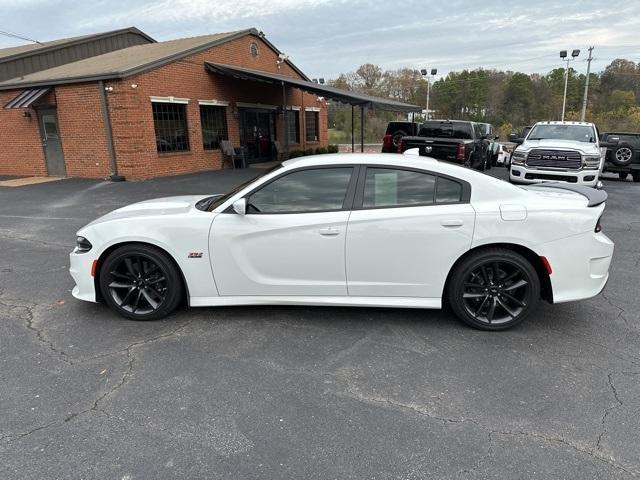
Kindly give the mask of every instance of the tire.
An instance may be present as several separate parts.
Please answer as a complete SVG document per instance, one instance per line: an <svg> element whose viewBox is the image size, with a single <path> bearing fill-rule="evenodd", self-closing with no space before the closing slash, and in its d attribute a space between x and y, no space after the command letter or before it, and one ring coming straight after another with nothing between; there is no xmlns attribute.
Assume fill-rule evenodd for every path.
<svg viewBox="0 0 640 480"><path fill-rule="evenodd" d="M400 130L395 132L394 132L392 136L392 143L393 147L397 149L401 140L406 134L404 131Z"/></svg>
<svg viewBox="0 0 640 480"><path fill-rule="evenodd" d="M620 180L622 181L626 180L627 176L628 176L628 172L619 172L618 175Z"/></svg>
<svg viewBox="0 0 640 480"><path fill-rule="evenodd" d="M615 165L620 166L628 166L632 161L635 155L634 149L630 144L626 143L620 143L612 152L610 158L611 162Z"/></svg>
<svg viewBox="0 0 640 480"><path fill-rule="evenodd" d="M637 170L632 172L632 176L633 182L637 182L636 183L640 182L640 171Z"/></svg>
<svg viewBox="0 0 640 480"><path fill-rule="evenodd" d="M474 328L492 331L503 330L519 324L535 310L540 298L540 280L535 269L527 259L512 250L500 248L487 248L472 253L457 264L452 271L446 289L447 299L452 310L461 321ZM498 271L497 282L494 272Z"/></svg>
<svg viewBox="0 0 640 480"><path fill-rule="evenodd" d="M184 294L184 284L180 273L172 258L161 250L155 247L143 244L129 244L116 249L107 256L100 269L99 284L102 296L109 307L125 318L141 321L161 319L171 313L180 303Z"/></svg>

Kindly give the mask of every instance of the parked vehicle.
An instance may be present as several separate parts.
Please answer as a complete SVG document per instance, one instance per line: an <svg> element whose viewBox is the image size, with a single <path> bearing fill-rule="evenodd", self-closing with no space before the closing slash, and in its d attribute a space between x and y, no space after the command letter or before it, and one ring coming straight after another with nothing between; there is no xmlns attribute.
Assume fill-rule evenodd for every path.
<svg viewBox="0 0 640 480"><path fill-rule="evenodd" d="M483 136L485 136L489 144L488 148L490 161L492 166L497 166L499 144L497 141L499 137L496 133L493 125L489 123L478 123L480 129Z"/></svg>
<svg viewBox="0 0 640 480"><path fill-rule="evenodd" d="M459 319L476 328L499 330L515 325L531 314L541 297L554 304L596 296L605 286L614 245L601 231L599 220L605 207L606 192L579 186L556 184L521 188L464 167L418 156L417 149L391 160L387 154L344 154L304 157L286 161L271 171L221 196L190 195L145 201L120 208L78 230L77 246L70 255L70 272L76 284L72 292L75 297L90 302L102 301L127 319L152 320L166 316L185 300L191 307L268 304L440 308L445 300Z"/></svg>
<svg viewBox="0 0 640 480"><path fill-rule="evenodd" d="M560 181L596 187L598 180L603 164L597 131L595 124L584 122L572 122L547 121L536 123L524 139L515 139L519 144L511 156L510 179L512 183L528 184L549 181Z"/></svg>
<svg viewBox="0 0 640 480"><path fill-rule="evenodd" d="M400 121L393 121L388 123L386 132L383 138L382 153L397 153L399 145L402 138L407 135L412 136L417 135L420 125L418 122Z"/></svg>
<svg viewBox="0 0 640 480"><path fill-rule="evenodd" d="M620 179L625 180L630 173L634 182L640 182L640 133L612 133L604 133L601 138L603 142L607 147L603 171L617 173Z"/></svg>
<svg viewBox="0 0 640 480"><path fill-rule="evenodd" d="M513 143L521 143L521 140L525 138L528 134L532 127L533 126L525 126L521 132L512 132L509 136L509 141Z"/></svg>
<svg viewBox="0 0 640 480"><path fill-rule="evenodd" d="M419 148L420 152L436 159L449 161L479 170L485 170L491 168L491 163L489 153L489 143L486 136L482 134L479 124L470 121L446 120L429 120L421 125L417 136L407 136L401 139L399 153L414 148Z"/></svg>
<svg viewBox="0 0 640 480"><path fill-rule="evenodd" d="M509 165L511 153L506 149L504 145L497 143L497 150L496 165L508 167Z"/></svg>

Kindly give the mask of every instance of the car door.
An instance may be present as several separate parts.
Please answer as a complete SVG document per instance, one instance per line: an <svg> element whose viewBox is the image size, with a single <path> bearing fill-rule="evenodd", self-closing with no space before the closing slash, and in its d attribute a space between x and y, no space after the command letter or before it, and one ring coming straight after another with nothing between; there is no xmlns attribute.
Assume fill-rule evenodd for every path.
<svg viewBox="0 0 640 480"><path fill-rule="evenodd" d="M448 272L457 258L470 248L475 220L475 212L469 203L470 185L462 180L418 170L390 166L380 167L369 167L361 169L354 207L349 220L347 231L346 254L347 285L350 296L415 297L440 298Z"/></svg>
<svg viewBox="0 0 640 480"><path fill-rule="evenodd" d="M240 215L229 209L214 218L210 235L210 255L218 293L223 296L262 296L266 295L281 296L303 295L314 296L347 296L345 268L345 233L356 184L355 166L334 166L306 168L290 171L261 186L246 196L247 204L246 214Z"/></svg>

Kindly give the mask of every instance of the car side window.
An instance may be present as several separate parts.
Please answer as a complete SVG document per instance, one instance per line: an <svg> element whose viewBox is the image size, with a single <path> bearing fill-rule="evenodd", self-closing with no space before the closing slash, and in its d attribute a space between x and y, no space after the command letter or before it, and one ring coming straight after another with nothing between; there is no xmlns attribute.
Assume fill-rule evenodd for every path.
<svg viewBox="0 0 640 480"><path fill-rule="evenodd" d="M459 182L443 177L437 177L436 194L436 203L440 204L445 203L456 203L461 201L463 191L462 186Z"/></svg>
<svg viewBox="0 0 640 480"><path fill-rule="evenodd" d="M430 174L406 170L383 168L367 168L364 189L363 208L398 207L434 204L436 177Z"/></svg>
<svg viewBox="0 0 640 480"><path fill-rule="evenodd" d="M250 195L247 204L247 213L257 213L272 214L332 211L341 210L345 201L353 169L352 167L328 168L308 169L292 172L276 179Z"/></svg>

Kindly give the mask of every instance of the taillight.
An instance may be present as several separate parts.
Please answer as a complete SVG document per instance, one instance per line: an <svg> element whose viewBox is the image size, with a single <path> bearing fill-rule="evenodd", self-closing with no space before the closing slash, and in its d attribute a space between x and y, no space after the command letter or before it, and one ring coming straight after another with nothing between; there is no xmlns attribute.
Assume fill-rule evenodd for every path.
<svg viewBox="0 0 640 480"><path fill-rule="evenodd" d="M602 231L602 229L601 220L602 216L600 216L597 221L594 231L596 233L598 233Z"/></svg>
<svg viewBox="0 0 640 480"><path fill-rule="evenodd" d="M465 159L465 148L463 144L458 144L457 147L456 156L456 160L462 162L460 163L464 163Z"/></svg>
<svg viewBox="0 0 640 480"><path fill-rule="evenodd" d="M384 135L383 140L383 147L387 148L392 146L392 135Z"/></svg>

